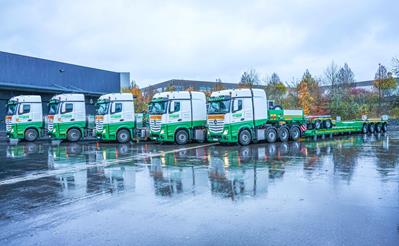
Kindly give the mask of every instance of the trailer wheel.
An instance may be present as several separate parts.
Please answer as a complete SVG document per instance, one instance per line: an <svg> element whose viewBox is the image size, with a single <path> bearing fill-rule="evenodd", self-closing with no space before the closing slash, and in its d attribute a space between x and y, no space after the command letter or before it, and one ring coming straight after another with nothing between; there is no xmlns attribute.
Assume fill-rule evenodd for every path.
<svg viewBox="0 0 399 246"><path fill-rule="evenodd" d="M81 139L81 135L82 135L79 129L73 128L71 129L69 129L67 133L67 140L70 142L76 142L80 140Z"/></svg>
<svg viewBox="0 0 399 246"><path fill-rule="evenodd" d="M289 137L289 131L287 127L280 127L278 131L278 136L281 142L285 142L288 141Z"/></svg>
<svg viewBox="0 0 399 246"><path fill-rule="evenodd" d="M30 128L26 130L24 134L24 139L29 142L31 142L35 141L38 137L38 135L39 135L37 130L33 128Z"/></svg>
<svg viewBox="0 0 399 246"><path fill-rule="evenodd" d="M324 128L328 129L332 128L332 123L330 119L323 121L323 124Z"/></svg>
<svg viewBox="0 0 399 246"><path fill-rule="evenodd" d="M368 125L367 124L363 124L362 131L363 134L367 134L368 130Z"/></svg>
<svg viewBox="0 0 399 246"><path fill-rule="evenodd" d="M388 124L384 123L382 125L382 132L386 132L387 130L387 125Z"/></svg>
<svg viewBox="0 0 399 246"><path fill-rule="evenodd" d="M320 120L316 120L314 123L314 129L318 129L317 130L321 128L321 121Z"/></svg>
<svg viewBox="0 0 399 246"><path fill-rule="evenodd" d="M296 126L292 126L290 129L290 138L294 141L295 141L299 139L301 134L300 129Z"/></svg>
<svg viewBox="0 0 399 246"><path fill-rule="evenodd" d="M251 133L247 130L245 129L240 132L238 141L240 145L245 146L250 144L251 142Z"/></svg>
<svg viewBox="0 0 399 246"><path fill-rule="evenodd" d="M275 127L269 127L266 131L266 139L268 143L272 143L276 142L277 138L277 131Z"/></svg>
<svg viewBox="0 0 399 246"><path fill-rule="evenodd" d="M122 129L117 132L117 141L120 143L126 143L130 141L130 133L129 131L125 129Z"/></svg>
<svg viewBox="0 0 399 246"><path fill-rule="evenodd" d="M369 126L369 131L370 133L374 133L375 131L375 125L372 123L370 123Z"/></svg>
<svg viewBox="0 0 399 246"><path fill-rule="evenodd" d="M187 143L188 141L188 136L187 131L183 130L178 130L175 135L175 142L179 145L183 145Z"/></svg>
<svg viewBox="0 0 399 246"><path fill-rule="evenodd" d="M377 123L375 127L375 131L378 133L380 133L382 131L382 127L381 123Z"/></svg>

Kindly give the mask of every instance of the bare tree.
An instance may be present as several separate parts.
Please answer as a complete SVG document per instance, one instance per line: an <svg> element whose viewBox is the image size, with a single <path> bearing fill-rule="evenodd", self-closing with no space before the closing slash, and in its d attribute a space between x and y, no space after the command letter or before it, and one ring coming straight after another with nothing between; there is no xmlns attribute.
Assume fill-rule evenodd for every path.
<svg viewBox="0 0 399 246"><path fill-rule="evenodd" d="M393 60L393 71L395 75L399 77L399 58L395 57L391 60Z"/></svg>
<svg viewBox="0 0 399 246"><path fill-rule="evenodd" d="M258 85L260 81L259 78L259 77L255 69L252 69L247 72L244 72L241 77L240 83L240 87L247 87L251 88L255 85Z"/></svg>

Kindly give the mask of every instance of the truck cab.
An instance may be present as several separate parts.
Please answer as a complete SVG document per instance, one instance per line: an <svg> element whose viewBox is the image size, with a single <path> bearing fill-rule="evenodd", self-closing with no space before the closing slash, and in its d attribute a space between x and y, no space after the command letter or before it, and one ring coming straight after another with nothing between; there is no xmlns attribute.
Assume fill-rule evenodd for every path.
<svg viewBox="0 0 399 246"><path fill-rule="evenodd" d="M66 139L71 142L75 142L80 140L85 134L85 130L87 126L86 113L85 98L83 94L61 94L52 97L49 102L48 107L48 133L50 138L62 140Z"/></svg>
<svg viewBox="0 0 399 246"><path fill-rule="evenodd" d="M121 143L125 143L130 141L135 135L136 125L136 121L134 105L134 99L132 93L112 93L103 95L97 100L96 107L96 115L95 119L96 127L96 134L99 139L106 141L114 141L116 140Z"/></svg>
<svg viewBox="0 0 399 246"><path fill-rule="evenodd" d="M290 138L296 140L301 136L301 129L298 124L304 123L303 110L284 110L280 107L276 107L270 108L271 102L267 100L265 91L261 89L235 89L231 90L225 90L213 92L208 102L208 116L207 120L208 132L208 141L218 141L224 143L238 143L242 145L247 145L253 142L265 140L270 143L277 141L277 140L286 141Z"/></svg>
<svg viewBox="0 0 399 246"><path fill-rule="evenodd" d="M206 128L206 98L204 93L200 92L182 91L176 92L164 92L155 94L149 106L150 139L162 142L174 142L178 144L185 144L192 140L195 140L201 142L205 140Z"/></svg>
<svg viewBox="0 0 399 246"><path fill-rule="evenodd" d="M44 123L43 124L42 102L41 97L36 95L28 95L24 96L17 96L10 98L6 106L6 131L8 138L15 139L23 139L30 142L34 141L41 135Z"/></svg>

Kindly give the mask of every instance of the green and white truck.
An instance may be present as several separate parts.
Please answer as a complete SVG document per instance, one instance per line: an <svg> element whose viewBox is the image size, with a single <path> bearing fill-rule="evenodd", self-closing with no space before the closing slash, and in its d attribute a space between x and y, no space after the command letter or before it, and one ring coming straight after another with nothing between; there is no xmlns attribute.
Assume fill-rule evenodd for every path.
<svg viewBox="0 0 399 246"><path fill-rule="evenodd" d="M21 96L17 96L13 97L8 101L6 111L6 117L5 121L6 125L6 131L8 138L12 139L16 139L25 140L30 142L34 141L44 134L44 125L42 103L41 97L36 95L25 95Z"/></svg>
<svg viewBox="0 0 399 246"><path fill-rule="evenodd" d="M192 91L179 91L175 92L162 92L154 95L149 106L150 139L160 142L174 142L180 145L185 144L191 141L195 141L202 142L206 140L206 97L204 93Z"/></svg>
<svg viewBox="0 0 399 246"><path fill-rule="evenodd" d="M209 141L217 141L223 143L238 143L241 145L247 145L253 142L265 140L270 143L278 141L298 140L301 136L312 137L322 136L347 133L366 133L383 132L387 131L387 117L385 116L380 119L368 119L365 117L359 120L347 121L334 121L328 116L305 116L303 110L286 110L279 106L275 106L268 101L264 90L260 89L235 89L231 90L224 90L211 93L208 104L208 117L207 124Z"/></svg>
<svg viewBox="0 0 399 246"><path fill-rule="evenodd" d="M103 95L97 100L96 107L96 118L95 116L96 134L99 139L105 141L114 141L116 140L120 143L126 143L134 138L145 139L148 135L148 131L143 124L143 114L136 114L134 106L134 96L130 93L112 93Z"/></svg>
<svg viewBox="0 0 399 246"><path fill-rule="evenodd" d="M85 96L82 94L62 94L51 97L48 106L48 134L51 139L63 140L67 140L71 142L76 142L86 137L93 135L94 127L94 119L90 121L86 115L86 109Z"/></svg>

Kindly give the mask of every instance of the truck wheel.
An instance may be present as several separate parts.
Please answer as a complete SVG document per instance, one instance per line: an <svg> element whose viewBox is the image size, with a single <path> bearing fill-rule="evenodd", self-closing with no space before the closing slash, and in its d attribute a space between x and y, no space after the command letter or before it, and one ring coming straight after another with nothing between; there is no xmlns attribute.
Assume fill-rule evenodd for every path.
<svg viewBox="0 0 399 246"><path fill-rule="evenodd" d="M268 143L272 143L276 142L277 138L277 132L275 127L269 127L266 131L266 139Z"/></svg>
<svg viewBox="0 0 399 246"><path fill-rule="evenodd" d="M290 128L290 138L294 141L298 140L299 139L301 134L300 129L296 126L294 126Z"/></svg>
<svg viewBox="0 0 399 246"><path fill-rule="evenodd" d="M31 142L35 141L38 137L38 135L39 135L37 130L33 128L32 128L25 130L24 138L26 141Z"/></svg>
<svg viewBox="0 0 399 246"><path fill-rule="evenodd" d="M375 131L375 126L372 122L370 125L369 123L369 131L370 133L374 133Z"/></svg>
<svg viewBox="0 0 399 246"><path fill-rule="evenodd" d="M281 142L285 142L288 141L289 137L289 131L287 127L280 127L278 131L278 136Z"/></svg>
<svg viewBox="0 0 399 246"><path fill-rule="evenodd" d="M375 131L378 133L379 133L383 130L382 129L381 123L377 123L375 127Z"/></svg>
<svg viewBox="0 0 399 246"><path fill-rule="evenodd" d="M363 134L367 134L368 130L368 125L367 124L363 124L362 131Z"/></svg>
<svg viewBox="0 0 399 246"><path fill-rule="evenodd" d="M382 132L386 132L387 130L387 124L385 123L383 123L382 128Z"/></svg>
<svg viewBox="0 0 399 246"><path fill-rule="evenodd" d="M68 129L67 136L67 140L70 142L76 142L80 140L81 138L81 134L80 130L76 129L77 128L73 128L69 130Z"/></svg>
<svg viewBox="0 0 399 246"><path fill-rule="evenodd" d="M239 139L238 140L240 145L245 146L250 144L251 142L251 135L249 131L245 129L241 131L239 135Z"/></svg>
<svg viewBox="0 0 399 246"><path fill-rule="evenodd" d="M117 141L120 143L126 143L130 141L130 133L129 131L125 129L122 129L117 132Z"/></svg>
<svg viewBox="0 0 399 246"><path fill-rule="evenodd" d="M188 141L188 136L187 131L183 130L178 130L176 133L175 138L175 142L179 145L183 145L187 143Z"/></svg>
<svg viewBox="0 0 399 246"><path fill-rule="evenodd" d="M318 129L317 130L321 128L321 121L320 120L316 120L314 123L314 129Z"/></svg>
<svg viewBox="0 0 399 246"><path fill-rule="evenodd" d="M323 121L323 124L324 128L328 129L332 128L332 124L331 120L328 119L328 120Z"/></svg>

